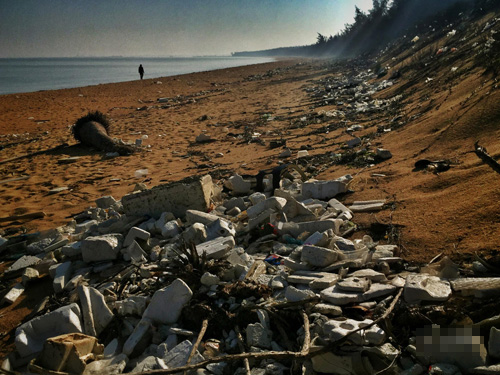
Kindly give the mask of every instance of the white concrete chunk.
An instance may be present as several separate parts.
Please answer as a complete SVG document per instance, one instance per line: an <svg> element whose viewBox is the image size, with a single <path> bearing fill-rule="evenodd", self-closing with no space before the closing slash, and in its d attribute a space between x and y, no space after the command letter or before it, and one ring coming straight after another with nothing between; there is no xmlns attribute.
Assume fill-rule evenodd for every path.
<svg viewBox="0 0 500 375"><path fill-rule="evenodd" d="M123 316L128 315L133 315L142 316L146 308L147 302L149 301L149 297L145 296L132 296L127 298L120 301L115 301L115 306L119 315Z"/></svg>
<svg viewBox="0 0 500 375"><path fill-rule="evenodd" d="M326 199L330 199L341 193L345 193L347 190L347 185L343 182L335 180L329 180L331 181L326 181L306 182L302 184L302 195L306 198L311 198L324 200Z"/></svg>
<svg viewBox="0 0 500 375"><path fill-rule="evenodd" d="M53 282L53 286L55 293L59 293L62 292L67 283L70 279L72 270L71 265L71 261L70 261L57 265L57 266Z"/></svg>
<svg viewBox="0 0 500 375"><path fill-rule="evenodd" d="M285 293L285 299L290 302L295 302L305 300L316 297L316 294L312 291L308 289L298 289L290 285L286 288Z"/></svg>
<svg viewBox="0 0 500 375"><path fill-rule="evenodd" d="M27 356L41 351L44 343L47 338L57 336L68 333L82 333L80 314L80 309L76 303L65 306L44 315L39 316L23 324L16 329L15 345L21 357Z"/></svg>
<svg viewBox="0 0 500 375"><path fill-rule="evenodd" d="M451 287L449 282L436 276L431 276L424 274L411 274L413 275L408 275L404 289L404 297L406 302L411 303L418 303L422 301L447 301L452 292Z"/></svg>
<svg viewBox="0 0 500 375"><path fill-rule="evenodd" d="M82 251L81 250L81 241L77 241L79 242L73 242L63 246L61 250L64 255L68 257L72 257L80 255Z"/></svg>
<svg viewBox="0 0 500 375"><path fill-rule="evenodd" d="M218 259L222 258L227 255L230 251L235 245L234 237L231 236L227 237L219 237L214 239L210 241L204 242L196 246L196 250L200 256L205 252L208 259Z"/></svg>
<svg viewBox="0 0 500 375"><path fill-rule="evenodd" d="M301 260L313 266L321 267L325 267L335 262L338 258L339 254L334 250L317 246L307 245L302 246Z"/></svg>
<svg viewBox="0 0 500 375"><path fill-rule="evenodd" d="M101 236L88 237L82 241L81 250L82 248L82 257L84 261L88 263L90 262L108 260L113 260L117 258L122 242L122 236L118 234L110 234Z"/></svg>
<svg viewBox="0 0 500 375"><path fill-rule="evenodd" d="M218 218L217 220L211 223L206 226L207 240L211 240L220 237L224 237L235 236L236 232L231 222Z"/></svg>
<svg viewBox="0 0 500 375"><path fill-rule="evenodd" d="M201 223L205 225L208 225L220 219L220 217L216 215L204 212L197 210L188 210L187 209L185 218L186 222L186 225L192 225L195 223Z"/></svg>
<svg viewBox="0 0 500 375"><path fill-rule="evenodd" d="M272 197L262 201L261 201L255 205L248 208L247 210L247 214L249 218L254 218L263 212L269 209L274 210L281 210L286 205L287 201L286 199L279 197Z"/></svg>
<svg viewBox="0 0 500 375"><path fill-rule="evenodd" d="M22 283L25 287L31 280L37 279L39 277L39 273L36 269L29 267L27 267L24 271L22 277Z"/></svg>
<svg viewBox="0 0 500 375"><path fill-rule="evenodd" d="M147 318L152 320L155 322L163 324L171 324L177 321L181 313L182 309L190 300L193 294L190 288L180 279L175 279L170 285L155 292L149 305L143 315L143 318Z"/></svg>
<svg viewBox="0 0 500 375"><path fill-rule="evenodd" d="M181 229L178 224L176 220L171 220L164 224L162 228L161 229L161 233L162 237L167 238L167 239L172 238L179 234L181 231Z"/></svg>
<svg viewBox="0 0 500 375"><path fill-rule="evenodd" d="M144 230L137 227L132 227L129 231L125 238L123 245L124 247L128 247L132 244L134 240L139 239L146 241L151 237L149 236L151 236L149 232Z"/></svg>
<svg viewBox="0 0 500 375"><path fill-rule="evenodd" d="M352 212L366 212L377 211L382 209L385 203L385 200L377 200L373 201L357 201L352 204L349 208Z"/></svg>
<svg viewBox="0 0 500 375"><path fill-rule="evenodd" d="M138 343L147 335L151 333L152 327L152 323L150 319L143 318L137 325L132 333L124 343L122 353L130 357Z"/></svg>
<svg viewBox="0 0 500 375"><path fill-rule="evenodd" d="M213 185L211 175L207 175L202 177L193 177L185 179L181 181L157 186L147 190L127 195L122 198L122 202L124 211L127 216L135 216L148 215L158 219L163 212L172 212L177 217L184 217L186 210L193 209L203 211L207 211L210 205L210 199L213 194Z"/></svg>
<svg viewBox="0 0 500 375"><path fill-rule="evenodd" d="M236 174L232 176L225 182L226 187L227 187L235 193L238 194L246 194L250 191L251 187L251 182L249 181L244 180L240 175Z"/></svg>
<svg viewBox="0 0 500 375"><path fill-rule="evenodd" d="M0 304L1 305L5 303L10 304L14 303L21 295L24 292L25 288L23 284L21 283L16 283L10 290L2 299L1 303Z"/></svg>
<svg viewBox="0 0 500 375"><path fill-rule="evenodd" d="M337 284L340 289L341 290L349 292L357 292L357 293L361 292L361 293L365 292L369 289L371 284L370 280L366 278L350 277L337 282Z"/></svg>
<svg viewBox="0 0 500 375"><path fill-rule="evenodd" d="M219 277L208 272L205 272L202 276L200 280L201 283L206 286L218 285L220 281Z"/></svg>
<svg viewBox="0 0 500 375"><path fill-rule="evenodd" d="M93 336L98 336L107 326L113 319L114 315L107 305L104 296L95 288L82 285L78 287L78 293L81 305L82 305L82 312L84 324L84 333Z"/></svg>
<svg viewBox="0 0 500 375"><path fill-rule="evenodd" d="M357 321L353 319L346 319L344 320L330 320L325 323L323 327L324 332L330 339L333 342L337 341L350 334L349 339L347 339L357 345L365 345L369 344L374 345L381 345L385 340L386 336L384 331L378 326L374 325L364 330L352 334L350 333L356 330L365 327L373 323L369 318L362 321Z"/></svg>

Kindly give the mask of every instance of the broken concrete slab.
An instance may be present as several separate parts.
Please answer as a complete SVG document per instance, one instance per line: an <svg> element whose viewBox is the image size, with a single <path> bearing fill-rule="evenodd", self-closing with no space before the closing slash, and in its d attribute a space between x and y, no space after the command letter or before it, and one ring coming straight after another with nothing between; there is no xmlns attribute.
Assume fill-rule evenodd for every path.
<svg viewBox="0 0 500 375"><path fill-rule="evenodd" d="M370 288L371 284L370 280L366 278L350 277L337 282L338 288L343 291L361 293L365 292Z"/></svg>
<svg viewBox="0 0 500 375"><path fill-rule="evenodd" d="M127 234L123 243L123 246L126 247L131 246L132 242L138 239L145 241L149 240L149 239L151 235L149 232L144 230L137 227L132 227Z"/></svg>
<svg viewBox="0 0 500 375"><path fill-rule="evenodd" d="M213 194L213 185L211 175L206 175L202 177L191 177L177 182L156 186L151 189L131 194L124 196L121 200L125 214L129 216L140 216L147 215L158 219L163 212L171 212L177 217L184 218L187 209L192 209L202 211L207 211L210 205L210 200Z"/></svg>
<svg viewBox="0 0 500 375"><path fill-rule="evenodd" d="M205 253L208 259L220 259L226 256L235 245L234 237L230 236L228 237L219 237L209 241L204 242L196 246L196 250L200 256Z"/></svg>
<svg viewBox="0 0 500 375"><path fill-rule="evenodd" d="M62 292L67 282L71 279L72 267L71 269L72 262L68 261L58 265L55 269L55 273L53 283L53 287L56 294Z"/></svg>
<svg viewBox="0 0 500 375"><path fill-rule="evenodd" d="M448 300L452 292L450 284L448 281L435 276L431 276L424 274L411 274L407 276L404 291L404 298L407 303L419 303L422 301L432 301L436 302Z"/></svg>
<svg viewBox="0 0 500 375"><path fill-rule="evenodd" d="M174 368L186 365L188 359L193 346L190 340L185 340L180 343L167 352L167 354L162 358L165 364L170 368ZM197 350L194 356L189 363L194 364L201 362L204 358Z"/></svg>
<svg viewBox="0 0 500 375"><path fill-rule="evenodd" d="M99 291L92 287L82 285L78 287L78 294L82 308L82 312L84 324L84 332L89 335L94 336L98 336L108 325L113 320L114 315L107 305L104 297Z"/></svg>
<svg viewBox="0 0 500 375"><path fill-rule="evenodd" d="M124 344L122 352L129 357L133 357L135 352L136 354L144 350L147 345L149 345L150 340L152 337L152 321L144 317L136 326Z"/></svg>
<svg viewBox="0 0 500 375"><path fill-rule="evenodd" d="M304 245L302 248L301 261L306 262L310 265L320 267L324 267L328 266L333 263L338 259L339 255L337 251L326 248L316 246L308 245Z"/></svg>
<svg viewBox="0 0 500 375"><path fill-rule="evenodd" d="M304 182L302 185L302 194L304 198L311 198L325 200L330 199L338 195L347 191L347 185L343 182L335 180L329 180L331 181L326 181Z"/></svg>
<svg viewBox="0 0 500 375"><path fill-rule="evenodd" d="M150 303L143 315L143 318L151 319L152 321L163 324L172 324L177 321L181 313L182 309L189 301L192 297L193 293L186 283L180 279L176 279L168 286L158 290L154 294Z"/></svg>
<svg viewBox="0 0 500 375"><path fill-rule="evenodd" d="M372 200L370 201L356 201L348 208L353 212L367 212L378 211L382 209L386 202L385 200Z"/></svg>
<svg viewBox="0 0 500 375"><path fill-rule="evenodd" d="M39 316L23 324L16 329L16 335L15 342L16 348L21 356L28 356L42 350L44 342L47 338L57 336L68 333L82 333L81 316L80 309L76 303L72 303L44 315Z"/></svg>

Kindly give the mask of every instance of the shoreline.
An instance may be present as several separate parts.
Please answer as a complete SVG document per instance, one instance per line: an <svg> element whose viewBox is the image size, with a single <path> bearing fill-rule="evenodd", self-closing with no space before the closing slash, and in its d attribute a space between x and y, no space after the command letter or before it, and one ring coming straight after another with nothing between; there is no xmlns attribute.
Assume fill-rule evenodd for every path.
<svg viewBox="0 0 500 375"><path fill-rule="evenodd" d="M136 66L141 63L148 64L146 71L146 79L156 79L187 74L206 72L215 70L277 62L278 58L271 57L259 57L207 56L189 58L185 57L163 58L158 57L146 58L124 57L109 57L89 58L85 57L71 58L8 58L0 59L0 68L10 69L12 71L3 74L14 76L21 74L27 67L22 64L27 61L35 62L29 69L37 72L42 69L38 74L46 74L40 78L36 78L39 86L46 87L39 89L27 89L27 91L21 91L23 86L31 87L38 84L29 81L29 74L20 76L20 80L17 85L18 89L8 89L10 83L4 82L2 90L11 90L4 93L0 92L0 96L6 95L77 88L113 83L131 82L136 79L129 79ZM75 61L74 66L64 64L60 66L48 66L36 64L42 61L46 63L53 61ZM53 81L44 83L45 77L53 77ZM79 67L79 76L75 76L74 68ZM241 65L232 65L236 60L240 60ZM95 63L91 65L82 64L82 62ZM166 75L161 73L167 73L170 68L171 74ZM73 85L66 81L75 81ZM10 62L19 63L9 65ZM126 69L122 64L126 63ZM210 66L214 64L222 66ZM148 78L148 74L153 76ZM81 80L81 84L76 82Z"/></svg>

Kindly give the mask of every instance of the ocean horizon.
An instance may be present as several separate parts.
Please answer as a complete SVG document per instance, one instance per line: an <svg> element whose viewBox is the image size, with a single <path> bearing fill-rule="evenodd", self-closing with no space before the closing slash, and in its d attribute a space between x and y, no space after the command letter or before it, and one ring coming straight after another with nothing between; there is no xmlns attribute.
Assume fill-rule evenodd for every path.
<svg viewBox="0 0 500 375"><path fill-rule="evenodd" d="M150 79L241 66L271 62L276 60L273 58L257 57L209 56L195 57L55 57L33 58L0 58L0 95L83 87L107 83L112 83L139 80L138 68L141 63L145 69L144 79Z"/></svg>

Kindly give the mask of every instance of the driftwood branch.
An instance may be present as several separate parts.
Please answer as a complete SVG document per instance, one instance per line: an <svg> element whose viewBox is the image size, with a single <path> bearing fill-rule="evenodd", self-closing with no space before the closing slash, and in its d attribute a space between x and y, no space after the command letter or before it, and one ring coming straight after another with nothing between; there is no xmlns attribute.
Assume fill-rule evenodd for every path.
<svg viewBox="0 0 500 375"><path fill-rule="evenodd" d="M491 167L492 169L498 173L500 173L500 164L488 154L486 149L478 144L478 142L476 142L474 146L476 155L485 163Z"/></svg>
<svg viewBox="0 0 500 375"><path fill-rule="evenodd" d="M204 320L203 320L201 329L196 341L192 348L188 358L186 364L189 365L197 350L206 331L208 326L208 320L206 319ZM187 370L185 370L183 375L187 375Z"/></svg>
<svg viewBox="0 0 500 375"><path fill-rule="evenodd" d="M235 330L237 337L238 345L241 352L243 353L245 352L245 348L243 343L243 339L239 328L236 324L235 329ZM250 375L251 373L250 365L249 362L248 358L245 358L243 361L244 363L246 375Z"/></svg>

